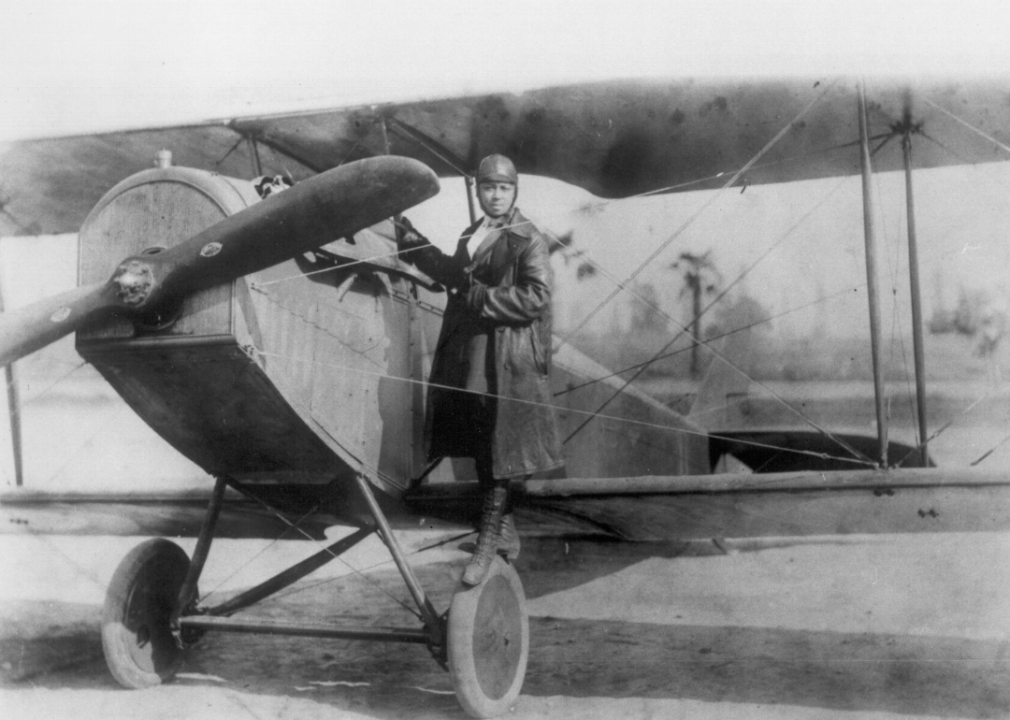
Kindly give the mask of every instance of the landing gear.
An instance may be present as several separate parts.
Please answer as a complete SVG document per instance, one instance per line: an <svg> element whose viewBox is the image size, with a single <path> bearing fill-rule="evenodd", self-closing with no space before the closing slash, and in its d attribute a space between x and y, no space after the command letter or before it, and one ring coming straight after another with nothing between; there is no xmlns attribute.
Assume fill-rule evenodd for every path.
<svg viewBox="0 0 1010 720"><path fill-rule="evenodd" d="M459 702L468 714L477 718L488 718L503 714L516 702L523 683L529 654L529 629L524 592L518 575L511 565L496 555L484 581L473 588L463 587L454 595L449 612L447 634L448 663Z"/></svg>
<svg viewBox="0 0 1010 720"><path fill-rule="evenodd" d="M182 663L182 652L172 632L172 616L191 561L179 546L165 539L153 539L140 544L124 557L114 574L104 602L101 633L105 658L111 673L120 684L128 688L146 688L170 681Z"/></svg>
<svg viewBox="0 0 1010 720"><path fill-rule="evenodd" d="M275 576L215 606L197 605L197 582L207 558L227 482L219 478L191 560L179 546L165 539L148 540L135 548L121 562L112 579L103 611L102 638L107 664L115 679L127 688L146 688L170 681L183 662L183 646L209 631L412 643L426 645L437 662L450 671L459 703L471 717L488 718L503 714L516 702L523 683L529 652L529 629L524 593L518 574L505 559L495 554L485 578L473 588L463 584L453 598L447 616L439 614L421 586L364 477L356 480L374 521ZM421 628L335 625L330 623L277 620L233 615L288 587L375 533L385 543L413 599L423 624Z"/></svg>

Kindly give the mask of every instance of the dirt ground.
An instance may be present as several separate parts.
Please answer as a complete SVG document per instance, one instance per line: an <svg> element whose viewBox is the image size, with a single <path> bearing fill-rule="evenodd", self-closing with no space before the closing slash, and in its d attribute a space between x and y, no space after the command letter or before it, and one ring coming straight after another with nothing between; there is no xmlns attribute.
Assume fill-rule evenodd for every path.
<svg viewBox="0 0 1010 720"><path fill-rule="evenodd" d="M655 546L591 541L527 540L518 567L528 596L531 619L531 653L523 692L509 716L517 718L941 718L1010 718L1010 534L940 534L838 538L774 539ZM119 559L139 538L0 536L0 716L14 718L263 718L463 718L449 679L422 646L210 633L191 651L175 683L145 691L120 690L105 668L97 626L105 586ZM345 556L349 565L368 571L361 576L338 562L249 612L265 616L407 626L417 624L398 603L409 596L379 545L370 539ZM216 543L200 589L225 595L315 551L313 543L228 540ZM418 552L445 535L418 532L401 534L438 609L446 608L465 557L453 544Z"/></svg>

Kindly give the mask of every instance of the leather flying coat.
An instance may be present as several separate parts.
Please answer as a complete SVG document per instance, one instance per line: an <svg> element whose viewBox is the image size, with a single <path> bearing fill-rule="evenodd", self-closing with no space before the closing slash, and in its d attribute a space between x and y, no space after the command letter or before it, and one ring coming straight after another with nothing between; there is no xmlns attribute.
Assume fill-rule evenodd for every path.
<svg viewBox="0 0 1010 720"><path fill-rule="evenodd" d="M519 477L562 467L563 460L549 380L551 361L551 274L547 240L515 207L500 230L492 230L480 245L472 262L465 246L482 221L465 230L452 257L426 242L404 256L425 273L448 288L449 294L431 372L426 411L425 434L429 460L445 456L472 456L466 447L461 447L460 437L473 432L466 425L475 421L460 410L485 396L458 392L450 388L472 389L474 374L471 370L476 335L486 336L484 376L487 380L489 422L486 431L490 436L493 473L496 478Z"/></svg>

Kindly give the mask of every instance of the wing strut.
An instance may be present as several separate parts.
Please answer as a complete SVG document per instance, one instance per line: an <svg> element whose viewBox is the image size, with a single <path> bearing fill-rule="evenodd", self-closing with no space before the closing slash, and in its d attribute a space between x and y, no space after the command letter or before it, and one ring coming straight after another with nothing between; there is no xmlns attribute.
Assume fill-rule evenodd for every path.
<svg viewBox="0 0 1010 720"><path fill-rule="evenodd" d="M920 283L912 178L912 157L911 134L920 128L912 124L910 100L907 98L901 127L906 186L906 203L912 321L913 343L913 355L915 374L919 437L918 451L923 467L928 456L928 439L923 336Z"/></svg>
<svg viewBox="0 0 1010 720"><path fill-rule="evenodd" d="M469 214L471 224L477 221L474 177L465 169L468 163L449 149L420 130L394 117L389 117L383 124L383 138L388 128L400 137L413 143L426 150L464 178L467 193Z"/></svg>
<svg viewBox="0 0 1010 720"><path fill-rule="evenodd" d="M23 472L20 407L19 383L15 363L9 363L5 368L5 377L7 389L8 409L16 487L23 487ZM3 290L0 286L0 313L4 312Z"/></svg>
<svg viewBox="0 0 1010 720"><path fill-rule="evenodd" d="M877 427L880 450L879 461L881 467L887 468L888 429L885 408L885 390L883 384L881 361L881 313L879 297L879 280L877 266L878 249L875 232L874 215L875 206L872 189L872 171L868 135L868 121L866 108L864 83L860 81L858 89L857 102L861 156L865 246L872 360Z"/></svg>

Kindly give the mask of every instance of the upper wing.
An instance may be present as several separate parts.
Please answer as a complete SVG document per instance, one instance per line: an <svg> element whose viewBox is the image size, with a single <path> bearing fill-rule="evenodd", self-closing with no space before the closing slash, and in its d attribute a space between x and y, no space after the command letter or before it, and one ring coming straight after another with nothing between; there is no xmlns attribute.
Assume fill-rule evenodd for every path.
<svg viewBox="0 0 1010 720"><path fill-rule="evenodd" d="M0 147L0 233L31 234L75 231L103 193L124 177L150 165L159 149L172 150L175 163L247 178L262 173L290 173L296 178L350 161L387 152L420 159L445 177L471 171L482 156L497 151L513 157L522 172L554 177L610 199L663 189L698 189L720 185L786 130L740 181L748 183L778 182L858 172L855 83L845 80L787 79L773 80L683 79L582 84L536 90L242 119L191 126L17 142ZM915 166L929 167L1004 159L996 143L1010 143L1010 108L1002 82L996 78L958 82L878 82L867 87L872 134L882 142L900 120L911 97L912 119L929 138L916 144ZM875 156L877 170L901 168L901 151L893 150Z"/></svg>
<svg viewBox="0 0 1010 720"><path fill-rule="evenodd" d="M220 123L204 125L30 140L0 145L0 233L7 235L34 235L76 232L99 199L117 183L130 175L153 166L157 152L163 149L172 150L174 164L214 171L233 177L254 177L251 149L235 131ZM288 161L303 178L307 173L294 162Z"/></svg>

